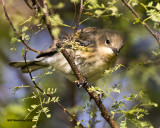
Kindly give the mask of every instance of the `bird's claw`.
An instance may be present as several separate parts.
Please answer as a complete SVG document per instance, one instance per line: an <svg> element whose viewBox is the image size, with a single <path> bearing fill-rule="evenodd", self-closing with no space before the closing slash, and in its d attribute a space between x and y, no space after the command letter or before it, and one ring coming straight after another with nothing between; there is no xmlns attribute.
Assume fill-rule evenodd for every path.
<svg viewBox="0 0 160 128"><path fill-rule="evenodd" d="M83 86L86 86L88 83L86 78L84 78L82 82L78 80L75 81L75 83L79 89L80 88Z"/></svg>

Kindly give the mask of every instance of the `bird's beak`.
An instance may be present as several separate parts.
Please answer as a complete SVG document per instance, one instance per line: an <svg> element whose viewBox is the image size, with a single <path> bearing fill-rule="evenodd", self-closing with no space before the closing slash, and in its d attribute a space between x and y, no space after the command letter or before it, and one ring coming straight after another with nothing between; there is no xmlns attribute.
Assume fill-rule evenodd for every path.
<svg viewBox="0 0 160 128"><path fill-rule="evenodd" d="M115 48L112 49L115 54L118 55L119 53L119 51Z"/></svg>

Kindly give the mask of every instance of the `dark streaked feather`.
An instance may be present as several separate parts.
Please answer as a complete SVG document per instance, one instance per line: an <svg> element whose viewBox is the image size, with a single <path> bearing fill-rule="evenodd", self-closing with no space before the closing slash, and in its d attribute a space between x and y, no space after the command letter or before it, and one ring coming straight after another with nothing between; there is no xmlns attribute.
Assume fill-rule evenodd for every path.
<svg viewBox="0 0 160 128"><path fill-rule="evenodd" d="M50 66L47 64L42 64L42 63L37 61L33 61L33 62L23 66L22 68L21 66L21 68L22 73L28 73L29 72L28 69L32 69L30 70L33 71L43 68Z"/></svg>
<svg viewBox="0 0 160 128"><path fill-rule="evenodd" d="M41 63L41 61L36 61L32 60L34 61L20 62L12 62L8 64L11 66L17 68L21 68L22 72L24 73L28 73L28 69L32 69L30 70L33 71L43 68L44 68L50 65Z"/></svg>
<svg viewBox="0 0 160 128"><path fill-rule="evenodd" d="M80 36L78 40L75 40L80 43L78 45L82 46L87 47L87 46L92 47L95 45L95 41L94 43L92 36L91 38L91 33L87 32L80 32L80 34L79 32ZM58 49L57 48L52 51L45 53L40 53L36 58L51 56L52 56L58 52ZM65 48L69 49L73 46L70 45L65 45Z"/></svg>
<svg viewBox="0 0 160 128"><path fill-rule="evenodd" d="M83 46L85 47L90 45L94 43L90 40L87 41L79 39L78 38L77 42L81 43L78 45Z"/></svg>
<svg viewBox="0 0 160 128"><path fill-rule="evenodd" d="M57 48L56 50L55 48L53 51L45 53L40 53L36 58L44 57L45 55L45 57L48 56L52 56L58 52Z"/></svg>

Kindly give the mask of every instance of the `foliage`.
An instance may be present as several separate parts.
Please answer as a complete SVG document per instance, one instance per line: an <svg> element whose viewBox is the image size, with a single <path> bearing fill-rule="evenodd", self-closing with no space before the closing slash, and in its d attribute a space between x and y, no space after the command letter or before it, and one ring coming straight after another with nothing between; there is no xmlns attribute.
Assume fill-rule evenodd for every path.
<svg viewBox="0 0 160 128"><path fill-rule="evenodd" d="M147 17L142 21L152 21L154 25L153 28L158 31L160 32L159 26L160 18L160 3L155 1L151 1L147 3L145 3L141 0L140 1L138 0L130 0L129 3L131 3L132 6L142 6L145 10L146 15ZM135 18L135 22L133 23L137 23L141 22L139 19ZM143 22L142 23L143 25Z"/></svg>
<svg viewBox="0 0 160 128"><path fill-rule="evenodd" d="M26 115L25 119L34 111L36 111L36 113L38 114L34 115L34 117L32 119L33 123L34 121L35 123L32 127L32 128L36 128L37 127L37 123L42 113L44 113L48 119L49 118L51 117L51 114L49 114L49 110L50 112L49 108L44 106L45 105L50 104L48 103L54 102L54 103L59 101L59 97L54 97L50 98L50 97L46 99L47 98L43 98L43 101L41 96L39 90L35 89L37 90L37 94L33 93L33 96L25 98L22 99L22 101L34 98L39 99L39 104L32 104L30 109L29 107L28 109L29 113ZM42 95L45 96L47 95L45 94L49 94L54 95L52 94L56 93L56 89L51 88L53 89L48 88L46 92L45 89ZM37 111L35 110L39 108L41 109L38 110Z"/></svg>
<svg viewBox="0 0 160 128"><path fill-rule="evenodd" d="M154 103L155 98L153 98L154 94L148 95L147 96L148 86L153 79L154 83L155 81L154 86L159 85L160 82L159 77L159 72L160 66L155 64L159 63L159 57L160 53L159 49L152 51L152 59L146 56L141 59L139 54L139 58L135 58L127 57L131 51L129 45L131 41L136 38L129 35L128 44L127 44L129 50L125 53L128 60L133 62L128 62L129 66L126 68L121 64L117 64L115 67L105 71L104 74L104 81L100 85L91 87L90 91L95 91L102 98L104 103L110 103L106 105L108 106L112 117L115 120L119 123L120 128L128 128L132 123L135 127L142 128L146 127L153 128L153 124L145 120L151 109L158 106L159 103ZM143 22L149 22L157 32L160 32L160 3L156 1L130 0L126 2L130 3L137 12L141 12L143 20L136 18L130 29L128 26L130 23L130 19L135 19L130 14L130 13L121 11L122 5L119 6L120 1L116 0L111 0L107 1L101 0L102 1L94 0L88 0L84 1L85 7L82 15L82 19L79 23L84 26L87 22L92 23L92 19L96 25L100 18L104 20L107 17L108 20L115 22L115 26L121 27L127 33L137 33L142 32L134 28L138 23L143 24ZM47 10L36 11L34 15L29 17L25 21L20 18L15 24L18 29L20 34L16 36L12 34L11 43L11 50L16 50L17 48L16 43L20 43L19 36L29 44L31 38L46 28L45 24L50 22L54 28L51 32L54 37L58 38L61 33L61 27L70 28L75 28L75 26L69 25L65 22L63 18L66 13L62 11L65 14L60 14L60 10L67 7L66 3L61 1L53 5L48 2L49 9L56 9L57 14L51 10L51 16L47 17L46 22L43 18ZM49 88L43 89L44 93L41 93L33 86L26 85L22 84L22 86L16 86L13 90L13 95L17 91L23 88L35 88L35 90L31 96L27 96L21 100L30 103L28 109L28 114L24 113L26 114L25 119L31 117L34 122L32 128L36 128L38 126L38 122L43 112L47 119L51 117L49 105L52 103L55 103L59 101L59 96L54 96L51 98L46 98L46 94L56 95L54 94L58 92L56 88ZM75 113L75 116L84 118L78 120L76 128L79 128L80 123L84 124L88 128L98 125L104 122L100 116L99 110L95 106L95 105L87 101L84 105L84 103L75 106L69 109L70 112ZM122 66L123 68L120 79L127 79L129 82L127 84L131 87L135 86L134 91L130 92L124 93L125 88L121 88L123 83L116 84L110 83L111 87L106 86L106 82L110 80L111 75L118 72ZM34 77L33 77L32 81L38 81L37 86L41 85L39 80L43 79L47 75L51 75L54 70L50 67L46 69L45 68L45 72ZM71 45L73 49L88 50L74 42L70 39L66 39L67 45ZM79 0L71 0L72 4L77 8L79 8ZM22 52L23 56L25 49L23 47ZM121 20L112 20L112 18L119 19ZM129 15L125 17L125 12ZM109 98L112 102L108 102ZM34 100L34 103L30 102L30 101ZM18 16L13 15L18 19ZM85 117L80 115L84 114ZM142 13L141 9L144 11ZM110 25L102 24L108 26ZM116 94L118 98L115 97Z"/></svg>
<svg viewBox="0 0 160 128"><path fill-rule="evenodd" d="M115 16L117 17L121 15L118 13L118 8L114 5L119 1L117 0L108 1L105 5L104 3L99 4L98 1L92 1L90 0L86 2L86 6L87 6L86 8L87 12L86 10L85 14L90 16L94 18L97 18L107 16L107 17L111 16Z"/></svg>

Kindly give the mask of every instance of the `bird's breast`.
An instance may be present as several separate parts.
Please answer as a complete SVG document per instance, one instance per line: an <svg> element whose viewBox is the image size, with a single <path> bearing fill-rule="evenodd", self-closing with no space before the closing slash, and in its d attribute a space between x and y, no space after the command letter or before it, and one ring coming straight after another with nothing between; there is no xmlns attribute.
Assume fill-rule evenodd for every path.
<svg viewBox="0 0 160 128"><path fill-rule="evenodd" d="M97 80L102 77L103 74L105 70L109 69L111 67L115 64L115 59L108 59L108 61L104 61L96 52L91 53L79 51L78 51L73 54L74 60L81 74L85 77L86 77L89 82L92 82ZM76 78L68 62L62 54L63 53L58 53L54 55L54 56L46 58L43 62L53 66L55 69L59 71L66 76L66 77L72 81L75 81L76 79Z"/></svg>

